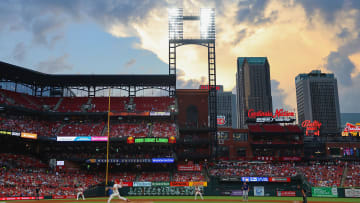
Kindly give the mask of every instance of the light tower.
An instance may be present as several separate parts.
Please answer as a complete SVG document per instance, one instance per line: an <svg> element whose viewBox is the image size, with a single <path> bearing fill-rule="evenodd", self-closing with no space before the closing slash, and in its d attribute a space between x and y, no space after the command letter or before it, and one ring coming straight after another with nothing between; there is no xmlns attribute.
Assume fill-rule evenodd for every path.
<svg viewBox="0 0 360 203"><path fill-rule="evenodd" d="M184 16L182 8L173 8L168 10L169 42L169 75L176 76L176 48L183 45L199 45L204 46L208 48L208 74L209 96L209 106L210 128L216 132L217 126L217 121L216 88L216 74L215 51L215 40L216 36L215 27L215 8L200 8L200 15L188 15ZM183 26L185 21L200 21L200 36L197 38L188 38L184 37ZM170 96L174 96L175 92L176 86L170 89Z"/></svg>

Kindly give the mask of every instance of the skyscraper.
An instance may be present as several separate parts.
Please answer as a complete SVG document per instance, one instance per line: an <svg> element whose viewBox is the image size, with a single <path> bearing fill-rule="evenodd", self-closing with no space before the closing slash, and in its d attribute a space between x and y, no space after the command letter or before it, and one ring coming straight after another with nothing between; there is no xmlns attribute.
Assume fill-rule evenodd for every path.
<svg viewBox="0 0 360 203"><path fill-rule="evenodd" d="M306 120L313 121L318 121L322 124L320 131L322 133L335 133L339 132L340 128L340 119L339 100L338 93L337 80L334 76L334 74L321 73L321 70L314 70L307 74L300 74L295 78L298 116L299 124Z"/></svg>
<svg viewBox="0 0 360 203"><path fill-rule="evenodd" d="M239 128L246 128L246 123L248 110L253 109L256 111L272 112L272 98L271 94L270 71L270 67L268 62L267 57L238 57L237 62L236 86L237 96L237 120Z"/></svg>
<svg viewBox="0 0 360 203"><path fill-rule="evenodd" d="M236 96L230 91L224 91L223 89L223 85L218 85L216 86L217 96L217 109L218 127L229 127L236 128L237 124L236 120L237 118L236 103ZM209 89L208 85L200 85L199 89Z"/></svg>

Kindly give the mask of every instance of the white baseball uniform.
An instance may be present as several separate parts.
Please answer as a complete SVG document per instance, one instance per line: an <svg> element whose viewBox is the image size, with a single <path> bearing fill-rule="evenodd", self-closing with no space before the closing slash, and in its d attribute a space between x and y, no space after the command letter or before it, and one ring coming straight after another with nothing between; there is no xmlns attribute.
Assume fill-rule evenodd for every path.
<svg viewBox="0 0 360 203"><path fill-rule="evenodd" d="M114 184L113 188L113 192L110 196L107 202L110 203L111 199L112 199L116 196L120 199L125 200L123 201L127 201L129 200L124 197L121 197L118 190L118 189L123 187L122 186L121 184Z"/></svg>
<svg viewBox="0 0 360 203"><path fill-rule="evenodd" d="M85 198L83 194L83 188L78 188L77 199L78 200L80 195L81 195L83 200L85 200Z"/></svg>
<svg viewBox="0 0 360 203"><path fill-rule="evenodd" d="M203 197L199 187L197 185L195 188L195 201L197 199L197 195L201 195L200 196L203 201Z"/></svg>

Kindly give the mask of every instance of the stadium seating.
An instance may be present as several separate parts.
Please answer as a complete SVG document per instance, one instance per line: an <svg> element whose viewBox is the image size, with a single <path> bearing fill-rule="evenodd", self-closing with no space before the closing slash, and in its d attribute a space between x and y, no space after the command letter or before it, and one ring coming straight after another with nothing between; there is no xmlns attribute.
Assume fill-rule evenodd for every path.
<svg viewBox="0 0 360 203"><path fill-rule="evenodd" d="M223 161L214 168L210 170L210 175L217 176L234 176L247 177L251 176L262 177L289 177L297 175L296 168L291 163L265 164L252 164L240 162Z"/></svg>
<svg viewBox="0 0 360 203"><path fill-rule="evenodd" d="M205 176L200 172L177 172L176 174L175 172L172 178L172 181L179 182L188 182L195 181L193 182L202 181L206 181L205 178Z"/></svg>
<svg viewBox="0 0 360 203"><path fill-rule="evenodd" d="M344 187L356 187L360 186L360 164L358 163L352 163L347 166L347 169L348 167L346 178L344 185Z"/></svg>
<svg viewBox="0 0 360 203"><path fill-rule="evenodd" d="M113 137L126 137L130 136L137 137L146 137L149 135L150 129L148 123L144 122L140 123L123 123L111 124L110 129L110 136Z"/></svg>
<svg viewBox="0 0 360 203"><path fill-rule="evenodd" d="M60 132L56 134L59 136L101 136L103 130L105 126L104 122L99 123L83 122L79 123L71 122L70 124L66 124L62 127Z"/></svg>
<svg viewBox="0 0 360 203"><path fill-rule="evenodd" d="M13 118L15 119L9 118L1 118L0 116L0 129L5 130L17 132L35 133L42 136L54 136L55 132L56 132L60 125L60 122L39 121L34 120L30 119L25 119Z"/></svg>
<svg viewBox="0 0 360 203"><path fill-rule="evenodd" d="M151 133L151 137L167 137L176 136L176 124L172 122L164 121L162 122L157 122L153 123L152 131Z"/></svg>
<svg viewBox="0 0 360 203"><path fill-rule="evenodd" d="M161 181L170 181L170 173L168 172L143 172L138 176L137 181L148 181L152 182Z"/></svg>
<svg viewBox="0 0 360 203"><path fill-rule="evenodd" d="M41 106L31 103L30 101L34 100L29 98L33 96L28 96L28 95L15 92L2 89L0 89L1 93L3 99L0 99L1 103L5 102L3 103L10 105L19 106L30 109L36 110L40 110L41 108ZM9 99L4 99L7 98ZM13 102L10 102L11 101Z"/></svg>
<svg viewBox="0 0 360 203"><path fill-rule="evenodd" d="M88 97L64 97L60 104L59 109L58 107L57 111L62 112L80 112L81 110L82 105L86 104L89 99Z"/></svg>
<svg viewBox="0 0 360 203"><path fill-rule="evenodd" d="M134 100L134 104L136 104L136 111L156 111L160 112L169 111L169 106L172 104L174 104L174 98L166 97L135 97Z"/></svg>
<svg viewBox="0 0 360 203"><path fill-rule="evenodd" d="M296 168L304 174L304 175L313 186L319 186L328 187L335 186L339 187L344 168L342 166L336 165L312 164L314 165L308 166L299 166Z"/></svg>

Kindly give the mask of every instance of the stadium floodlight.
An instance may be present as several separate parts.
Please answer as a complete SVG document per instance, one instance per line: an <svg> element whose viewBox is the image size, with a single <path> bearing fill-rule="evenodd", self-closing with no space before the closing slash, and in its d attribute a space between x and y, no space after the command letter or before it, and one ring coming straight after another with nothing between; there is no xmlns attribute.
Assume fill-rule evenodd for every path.
<svg viewBox="0 0 360 203"><path fill-rule="evenodd" d="M183 39L183 9L181 8L170 8L172 9L168 9L168 13L169 39Z"/></svg>
<svg viewBox="0 0 360 203"><path fill-rule="evenodd" d="M215 9L213 8L201 8L200 11L200 35L201 39L211 39L215 40L216 35L215 30Z"/></svg>

